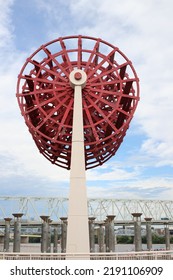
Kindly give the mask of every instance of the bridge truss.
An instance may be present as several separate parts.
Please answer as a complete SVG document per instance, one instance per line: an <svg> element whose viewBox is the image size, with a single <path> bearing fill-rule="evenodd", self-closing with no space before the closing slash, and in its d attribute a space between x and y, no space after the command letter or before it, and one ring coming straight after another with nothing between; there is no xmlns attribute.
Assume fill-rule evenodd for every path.
<svg viewBox="0 0 173 280"><path fill-rule="evenodd" d="M88 208L89 216L94 216L97 220L101 221L105 219L107 215L115 215L117 220L127 221L128 220L132 220L132 215L130 214L135 212L142 213L142 219L149 217L153 219L153 221L158 220L165 219L173 220L173 201L167 200L156 200L116 199L92 198L88 198ZM49 215L52 220L56 221L60 219L60 217L67 217L68 209L68 198L64 197L24 197L0 196L0 218L1 220L7 217L12 217L12 213L22 213L24 214L23 218L32 221L40 221L40 215Z"/></svg>

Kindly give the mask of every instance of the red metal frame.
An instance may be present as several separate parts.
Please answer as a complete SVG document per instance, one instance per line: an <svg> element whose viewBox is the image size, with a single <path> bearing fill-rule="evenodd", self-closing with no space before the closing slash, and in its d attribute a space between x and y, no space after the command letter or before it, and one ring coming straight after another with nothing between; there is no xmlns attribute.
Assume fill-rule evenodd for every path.
<svg viewBox="0 0 173 280"><path fill-rule="evenodd" d="M18 77L17 92L17 98L23 116L31 134L38 148L43 155L54 164L70 170L72 130L73 102L74 101L73 90L70 85L69 80L69 74L74 69L83 69L87 75L87 82L82 94L83 100L83 109L86 169L92 168L102 164L114 155L122 142L139 101L139 81L133 65L124 54L116 47L100 39L84 36L71 36L60 38L43 45L30 56L25 63Z"/></svg>

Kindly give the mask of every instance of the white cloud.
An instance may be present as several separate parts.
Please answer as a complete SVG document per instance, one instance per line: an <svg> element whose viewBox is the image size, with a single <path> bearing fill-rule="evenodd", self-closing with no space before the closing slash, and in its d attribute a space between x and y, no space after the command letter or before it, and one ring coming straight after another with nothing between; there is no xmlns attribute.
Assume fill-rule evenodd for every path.
<svg viewBox="0 0 173 280"><path fill-rule="evenodd" d="M116 190L122 197L140 197L139 189L146 191L147 186L153 190L158 188L165 187L165 194L173 196L171 189L173 179L157 179L149 174L146 180L142 178L145 167L173 165L173 134L171 130L173 126L173 112L172 108L173 100L173 82L172 78L173 68L172 60L173 54L173 37L171 33L173 25L172 14L173 4L172 0L159 1L155 0L151 1L126 0L118 1L113 0L101 1L84 0L62 1L50 1L30 0L37 4L34 8L43 14L43 19L49 28L45 32L45 42L40 42L40 45L50 40L52 36L61 36L74 33L100 37L119 47L134 64L141 82L141 100L133 121L135 123L134 128L130 133L136 137L141 133L145 136L136 153L135 141L131 148L127 162L121 162L116 168L112 166L112 162L101 167L87 172L88 180L92 182L106 180L108 185L112 181L119 185L123 183L126 187L120 191L111 186L105 191L105 186L97 186L93 185L91 194L98 193L103 196L109 194L116 196ZM15 33L15 23L11 21L11 14L15 1L0 1L0 48L2 59L0 68L1 80L0 125L1 129L0 154L12 159L11 163L6 160L6 168L1 169L1 174L5 176L26 174L46 178L52 182L60 181L64 182L68 181L69 172L50 164L37 150L20 114L15 95L17 78L20 69L25 60L34 50L25 49L20 54L14 43L14 37L20 40L19 34ZM136 154L132 155L134 150Z"/></svg>
<svg viewBox="0 0 173 280"><path fill-rule="evenodd" d="M100 168L87 171L87 179L90 180L102 181L105 180L109 181L124 180L130 180L136 178L138 175L138 171L134 169L135 170L126 171L122 166L120 167L117 166L117 163L115 167L114 168L113 164L105 164L107 167L105 171L104 168L100 167Z"/></svg>
<svg viewBox="0 0 173 280"><path fill-rule="evenodd" d="M16 94L17 76L23 64L27 57L27 53L17 51L13 43L13 30L10 18L11 7L14 1L2 1L3 6L1 10L0 34L2 35L2 40L4 44L0 46L1 54L5 57L2 61L0 69L1 81L0 89L1 87L0 118L1 135L0 148L0 152L4 159L3 165L1 167L1 177L7 176L28 174L28 175L32 174L37 176L50 178L53 180L66 181L68 178L67 171L53 166L40 155L27 129L21 116L15 95ZM11 161L5 159L11 157Z"/></svg>
<svg viewBox="0 0 173 280"><path fill-rule="evenodd" d="M5 0L7 1L0 0L0 49L1 47L4 51L11 46L8 45L10 45L12 38L12 33L11 31L13 28L11 21L11 10L14 0Z"/></svg>
<svg viewBox="0 0 173 280"><path fill-rule="evenodd" d="M102 197L106 198L127 199L165 199L172 200L173 190L172 186L173 180L172 178L163 178L158 176L158 177L147 178L143 178L137 177L136 179L130 180L125 181L117 180L111 182L107 182L106 185L102 184L94 184L94 180L92 183L88 183L88 196L91 197L98 198Z"/></svg>

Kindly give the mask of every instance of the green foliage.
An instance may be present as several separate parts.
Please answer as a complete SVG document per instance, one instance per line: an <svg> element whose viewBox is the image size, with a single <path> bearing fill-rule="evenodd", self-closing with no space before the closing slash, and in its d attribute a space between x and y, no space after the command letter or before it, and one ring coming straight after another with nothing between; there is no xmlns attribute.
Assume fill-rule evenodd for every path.
<svg viewBox="0 0 173 280"><path fill-rule="evenodd" d="M164 236L160 236L156 234L153 234L152 237L152 243L155 244L165 244L165 237Z"/></svg>
<svg viewBox="0 0 173 280"><path fill-rule="evenodd" d="M117 243L120 244L133 244L134 237L128 236L117 236ZM160 236L156 234L152 234L152 243L155 244L165 244L165 236ZM146 236L142 236L142 243L145 244L147 243L147 239ZM173 237L170 238L170 243L173 244Z"/></svg>
<svg viewBox="0 0 173 280"><path fill-rule="evenodd" d="M40 243L40 239L42 239L40 237L36 237L32 236L33 237L29 237L29 243Z"/></svg>
<svg viewBox="0 0 173 280"><path fill-rule="evenodd" d="M133 244L133 237L129 236L117 236L117 243L120 244Z"/></svg>

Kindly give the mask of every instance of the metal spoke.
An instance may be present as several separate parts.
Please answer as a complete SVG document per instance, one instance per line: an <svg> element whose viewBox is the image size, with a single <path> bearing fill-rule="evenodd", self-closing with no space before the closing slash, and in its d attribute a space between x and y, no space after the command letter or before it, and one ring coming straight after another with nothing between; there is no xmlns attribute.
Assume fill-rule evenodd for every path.
<svg viewBox="0 0 173 280"><path fill-rule="evenodd" d="M121 143L125 135L135 111L139 100L139 80L130 60L116 47L102 40L103 39L79 35L75 36L62 37L43 45L30 56L26 61L18 77L17 94L17 99L26 123L40 152L49 160L58 166L69 169L70 168L72 137L72 126L74 95L74 91L70 85L69 76L72 71L76 69L80 69L86 73L87 77L86 85L82 90L82 99L84 122L84 144L86 169L93 168L102 164L115 154Z"/></svg>

